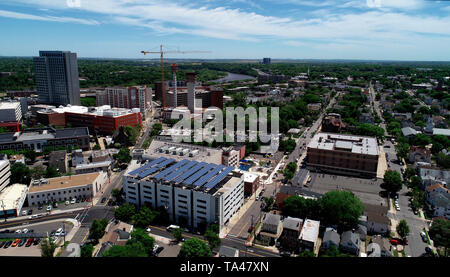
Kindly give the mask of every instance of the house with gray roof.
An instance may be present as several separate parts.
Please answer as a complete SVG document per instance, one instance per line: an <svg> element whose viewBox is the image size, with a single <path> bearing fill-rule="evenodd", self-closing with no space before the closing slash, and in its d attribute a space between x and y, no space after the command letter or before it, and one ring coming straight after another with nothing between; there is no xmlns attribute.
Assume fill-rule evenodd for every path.
<svg viewBox="0 0 450 277"><path fill-rule="evenodd" d="M376 236L372 237L371 242L368 246L367 249L368 257L393 257L393 256L392 252L393 248L391 244L387 239L382 237L383 236Z"/></svg>
<svg viewBox="0 0 450 277"><path fill-rule="evenodd" d="M328 250L333 244L338 250L340 243L340 236L335 229L331 228L327 228L324 234L321 247L321 250Z"/></svg>
<svg viewBox="0 0 450 277"><path fill-rule="evenodd" d="M258 236L259 236L259 240L268 244L271 245L275 244L276 241L280 236L282 232L283 228L282 222L281 220L281 216L276 214L266 213L263 217L261 230Z"/></svg>
<svg viewBox="0 0 450 277"><path fill-rule="evenodd" d="M427 203L428 209L430 209L433 213L433 217L444 217L450 220L450 193L444 193L437 191L432 191L427 194Z"/></svg>
<svg viewBox="0 0 450 277"><path fill-rule="evenodd" d="M298 238L300 234L303 224L303 220L298 218L288 217L283 220L283 230L281 235L279 239L281 245L283 249L290 251L294 251L298 250L299 246L299 242Z"/></svg>
<svg viewBox="0 0 450 277"><path fill-rule="evenodd" d="M421 133L420 131L416 131L416 130L410 127L404 127L406 128L402 128L401 131L403 136L408 138L412 138L416 136L417 134Z"/></svg>
<svg viewBox="0 0 450 277"><path fill-rule="evenodd" d="M343 252L349 253L355 255L355 256L359 256L360 249L361 245L361 241L359 236L358 234L351 231L347 231L342 233L340 243L340 250Z"/></svg>

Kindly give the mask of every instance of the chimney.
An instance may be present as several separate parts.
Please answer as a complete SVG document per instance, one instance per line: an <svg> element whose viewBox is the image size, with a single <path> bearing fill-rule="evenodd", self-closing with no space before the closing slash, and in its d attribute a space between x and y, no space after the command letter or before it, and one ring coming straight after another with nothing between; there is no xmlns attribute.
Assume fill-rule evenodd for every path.
<svg viewBox="0 0 450 277"><path fill-rule="evenodd" d="M176 108L177 106L177 75L176 75L178 70L178 66L175 62L174 64L171 64L172 73L173 75L173 85L174 89L173 96L173 107Z"/></svg>
<svg viewBox="0 0 450 277"><path fill-rule="evenodd" d="M195 89L196 77L196 73L192 72L188 72L190 73L186 73L186 80L188 91L188 107L191 113L194 113L195 109Z"/></svg>

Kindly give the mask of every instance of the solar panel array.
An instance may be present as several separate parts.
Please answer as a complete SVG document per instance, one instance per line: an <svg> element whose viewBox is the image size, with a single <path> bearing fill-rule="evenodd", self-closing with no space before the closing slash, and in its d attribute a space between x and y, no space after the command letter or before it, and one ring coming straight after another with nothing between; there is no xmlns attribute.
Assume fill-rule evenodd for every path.
<svg viewBox="0 0 450 277"><path fill-rule="evenodd" d="M202 186L217 174L226 166L223 165L217 165L214 169L204 176L194 183L194 187L195 185L197 188Z"/></svg>
<svg viewBox="0 0 450 277"><path fill-rule="evenodd" d="M198 164L196 161L190 161L182 166L182 167L163 178L164 181L170 181L178 176L182 175L184 173L190 169L194 166Z"/></svg>
<svg viewBox="0 0 450 277"><path fill-rule="evenodd" d="M157 159L152 161L137 169L127 174L131 175L135 175L149 168L154 165L163 161L167 159L163 157L161 157Z"/></svg>
<svg viewBox="0 0 450 277"><path fill-rule="evenodd" d="M187 160L183 160L165 169L153 177L156 178L154 179L160 180L167 175L171 173L175 170L181 167L190 161Z"/></svg>
<svg viewBox="0 0 450 277"><path fill-rule="evenodd" d="M190 177L183 182L187 185L191 185L198 179L212 169L217 165L214 164L208 164L208 165Z"/></svg>
<svg viewBox="0 0 450 277"><path fill-rule="evenodd" d="M141 172L138 176L140 179L144 178L166 166L171 163L175 161L174 159L165 159L165 160L160 163L159 163L155 165L149 169L143 172Z"/></svg>
<svg viewBox="0 0 450 277"><path fill-rule="evenodd" d="M174 179L173 181L177 183L180 182L181 182L188 178L196 172L200 170L209 164L202 162L196 165L188 171L184 173L180 176Z"/></svg>
<svg viewBox="0 0 450 277"><path fill-rule="evenodd" d="M228 167L224 170L218 175L204 186L205 189L211 189L223 180L224 180L227 175L231 172L233 171L234 167L230 167L232 166Z"/></svg>

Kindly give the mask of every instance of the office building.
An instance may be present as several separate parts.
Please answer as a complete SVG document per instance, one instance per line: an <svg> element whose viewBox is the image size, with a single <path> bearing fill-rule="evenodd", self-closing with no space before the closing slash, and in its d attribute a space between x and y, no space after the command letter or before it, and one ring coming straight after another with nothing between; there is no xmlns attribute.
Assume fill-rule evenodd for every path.
<svg viewBox="0 0 450 277"><path fill-rule="evenodd" d="M233 172L235 167L228 167L211 163L183 160L177 162L171 158L160 157L143 165L132 165L123 177L123 185L126 201L139 206L147 205L153 209L164 207L170 216L170 220L180 225L184 225L203 230L211 223L217 223L222 229L244 203L244 183L242 175L238 172Z"/></svg>
<svg viewBox="0 0 450 277"><path fill-rule="evenodd" d="M5 187L9 185L10 181L11 172L10 171L10 164L9 160L0 160L0 191L2 191Z"/></svg>
<svg viewBox="0 0 450 277"><path fill-rule="evenodd" d="M50 202L69 201L72 199L82 197L89 199L95 196L101 189L108 180L107 172L97 172L95 173L83 174L36 180L32 180L29 187L28 196L28 202L30 206L38 205L42 205Z"/></svg>
<svg viewBox="0 0 450 277"><path fill-rule="evenodd" d="M0 146L2 150L13 150L17 151L26 150L33 150L41 153L47 146L56 148L61 147L77 146L84 150L89 150L90 146L89 142L90 140L88 128L84 127L77 128L55 129L51 127L45 128L28 129L18 132L4 133L0 134Z"/></svg>
<svg viewBox="0 0 450 277"><path fill-rule="evenodd" d="M68 51L39 51L39 57L34 58L35 71L37 91L39 102L46 104L63 105L71 104L72 105L81 105L80 98L79 77L78 72L77 55Z"/></svg>
<svg viewBox="0 0 450 277"><path fill-rule="evenodd" d="M271 64L271 58L263 58L263 64L268 64L266 65Z"/></svg>
<svg viewBox="0 0 450 277"><path fill-rule="evenodd" d="M312 139L307 148L307 168L316 171L359 176L372 178L376 176L377 172L379 154L377 140L371 137L367 137L348 135L325 133L317 133Z"/></svg>
<svg viewBox="0 0 450 277"><path fill-rule="evenodd" d="M45 125L65 126L69 124L74 127L88 127L90 132L105 135L111 135L122 126L126 126L126 125L134 127L138 125L142 125L142 117L139 109L112 108L108 105L97 107L69 106L69 105L65 107L43 109L36 112L37 116L37 121Z"/></svg>
<svg viewBox="0 0 450 277"><path fill-rule="evenodd" d="M111 107L120 108L124 108L128 109L139 108L144 120L146 119L151 108L152 94L152 89L144 86L135 86L131 87L123 88L121 87L107 88L103 91L96 92L97 106L111 105Z"/></svg>

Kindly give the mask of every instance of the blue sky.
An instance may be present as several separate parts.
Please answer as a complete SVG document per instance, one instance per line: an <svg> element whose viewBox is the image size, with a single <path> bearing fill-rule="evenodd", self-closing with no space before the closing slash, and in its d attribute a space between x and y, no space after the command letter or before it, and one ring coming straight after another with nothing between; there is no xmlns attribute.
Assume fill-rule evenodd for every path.
<svg viewBox="0 0 450 277"><path fill-rule="evenodd" d="M2 39L0 46L0 56L37 56L39 50L66 50L77 52L79 57L142 58L141 50L156 50L161 43L169 49L212 51L207 54L166 55L175 58L220 58L259 59L263 57L298 59L357 59L450 61L450 1L416 0L253 0L176 0L2 0L0 4L0 35Z"/></svg>

